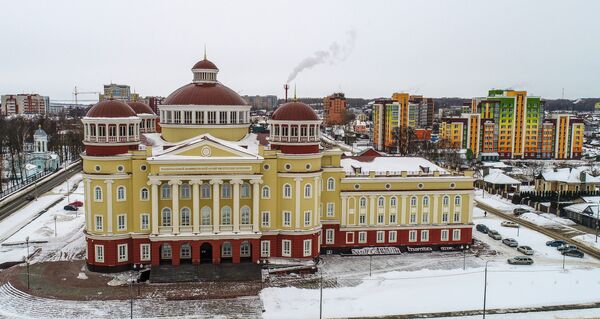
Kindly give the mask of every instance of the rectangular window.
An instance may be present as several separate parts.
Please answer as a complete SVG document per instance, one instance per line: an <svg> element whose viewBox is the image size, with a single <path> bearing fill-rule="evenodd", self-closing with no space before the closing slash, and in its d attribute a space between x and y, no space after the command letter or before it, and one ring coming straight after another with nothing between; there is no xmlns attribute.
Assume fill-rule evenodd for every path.
<svg viewBox="0 0 600 319"><path fill-rule="evenodd" d="M397 215L395 214L390 214L389 218L390 220L390 224L396 224L397 222Z"/></svg>
<svg viewBox="0 0 600 319"><path fill-rule="evenodd" d="M409 242L416 242L417 238L417 232L416 230L412 230L410 231L409 232Z"/></svg>
<svg viewBox="0 0 600 319"><path fill-rule="evenodd" d="M443 241L448 241L449 237L449 230L445 229L443 230L441 230L440 240Z"/></svg>
<svg viewBox="0 0 600 319"><path fill-rule="evenodd" d="M377 219L377 223L379 224L383 224L384 222L384 214L378 214Z"/></svg>
<svg viewBox="0 0 600 319"><path fill-rule="evenodd" d="M117 244L118 256L118 262L124 262L128 260L127 251L127 244L119 244L118 246Z"/></svg>
<svg viewBox="0 0 600 319"><path fill-rule="evenodd" d="M283 214L283 226L286 227L291 227L291 212L287 211L284 211Z"/></svg>
<svg viewBox="0 0 600 319"><path fill-rule="evenodd" d="M270 257L270 241L266 240L265 241L261 241L261 257L265 258Z"/></svg>
<svg viewBox="0 0 600 319"><path fill-rule="evenodd" d="M190 111L184 111L184 123L187 124L191 124L192 122L192 112Z"/></svg>
<svg viewBox="0 0 600 319"><path fill-rule="evenodd" d="M287 257L291 257L291 245L292 245L290 240L282 240L282 256Z"/></svg>
<svg viewBox="0 0 600 319"><path fill-rule="evenodd" d="M443 212L442 217L442 223L448 223L448 219L449 221L448 216L449 218L448 214L449 216L448 212Z"/></svg>
<svg viewBox="0 0 600 319"><path fill-rule="evenodd" d="M216 122L216 112L214 111L209 111L208 114L208 124L215 124Z"/></svg>
<svg viewBox="0 0 600 319"><path fill-rule="evenodd" d="M179 124L181 121L181 112L179 111L174 111L174 123L175 123Z"/></svg>
<svg viewBox="0 0 600 319"><path fill-rule="evenodd" d="M457 229L453 230L452 240L455 241L459 241L461 238L461 231L460 229Z"/></svg>
<svg viewBox="0 0 600 319"><path fill-rule="evenodd" d="M270 225L270 212L266 211L265 211L261 213L261 225L264 227L269 227Z"/></svg>
<svg viewBox="0 0 600 319"><path fill-rule="evenodd" d="M429 241L429 231L427 230L421 230L421 240L422 242L426 242Z"/></svg>
<svg viewBox="0 0 600 319"><path fill-rule="evenodd" d="M146 230L149 229L149 214L141 214L140 217L141 218L140 223L140 227L142 230Z"/></svg>
<svg viewBox="0 0 600 319"><path fill-rule="evenodd" d="M202 111L196 111L195 118L196 124L204 124L204 112Z"/></svg>
<svg viewBox="0 0 600 319"><path fill-rule="evenodd" d="M427 212L423 212L422 215L422 223L424 224L428 224L429 222L429 213Z"/></svg>
<svg viewBox="0 0 600 319"><path fill-rule="evenodd" d="M221 111L219 115L221 116L219 116L220 122L218 123L223 124L227 124L227 113L229 113L225 111Z"/></svg>
<svg viewBox="0 0 600 319"><path fill-rule="evenodd" d="M304 257L311 256L312 248L312 240L310 239L306 239L308 240L304 240L303 243L304 248L303 251L303 255Z"/></svg>
<svg viewBox="0 0 600 319"><path fill-rule="evenodd" d="M377 231L377 235L376 239L377 243L384 243L385 241L385 231Z"/></svg>
<svg viewBox="0 0 600 319"><path fill-rule="evenodd" d="M149 261L151 258L151 245L149 244L141 244L140 247L140 260L143 261Z"/></svg>
<svg viewBox="0 0 600 319"><path fill-rule="evenodd" d="M346 243L354 243L354 232L346 232Z"/></svg>
<svg viewBox="0 0 600 319"><path fill-rule="evenodd" d="M304 226L310 226L311 222L311 211L306 211L304 214Z"/></svg>
<svg viewBox="0 0 600 319"><path fill-rule="evenodd" d="M358 242L361 243L366 243L367 241L367 233L365 232L359 232L358 235Z"/></svg>
<svg viewBox="0 0 600 319"><path fill-rule="evenodd" d="M96 215L95 218L95 230L98 231L102 231L103 229L103 217L99 215Z"/></svg>
<svg viewBox="0 0 600 319"><path fill-rule="evenodd" d="M117 220L117 225L118 223L117 229L121 231L124 231L126 228L126 215L118 215Z"/></svg>
<svg viewBox="0 0 600 319"><path fill-rule="evenodd" d="M410 223L412 224L416 224L416 215L415 213L411 213L410 216Z"/></svg>
<svg viewBox="0 0 600 319"><path fill-rule="evenodd" d="M233 111L235 112L230 112L230 123L235 124L237 123L237 112Z"/></svg>
<svg viewBox="0 0 600 319"><path fill-rule="evenodd" d="M335 240L335 233L334 229L326 229L326 244L334 244Z"/></svg>
<svg viewBox="0 0 600 319"><path fill-rule="evenodd" d="M327 204L327 216L329 217L333 217L334 215L334 203L330 202L328 203Z"/></svg>
<svg viewBox="0 0 600 319"><path fill-rule="evenodd" d="M388 241L391 243L395 243L397 240L397 231L389 231L388 236Z"/></svg>
<svg viewBox="0 0 600 319"><path fill-rule="evenodd" d="M460 221L460 212L455 212L454 215L454 223L459 223Z"/></svg>
<svg viewBox="0 0 600 319"><path fill-rule="evenodd" d="M95 262L104 262L104 246L102 245L95 245Z"/></svg>
<svg viewBox="0 0 600 319"><path fill-rule="evenodd" d="M359 214L359 224L363 225L366 224L366 216L365 214L361 214L360 216Z"/></svg>

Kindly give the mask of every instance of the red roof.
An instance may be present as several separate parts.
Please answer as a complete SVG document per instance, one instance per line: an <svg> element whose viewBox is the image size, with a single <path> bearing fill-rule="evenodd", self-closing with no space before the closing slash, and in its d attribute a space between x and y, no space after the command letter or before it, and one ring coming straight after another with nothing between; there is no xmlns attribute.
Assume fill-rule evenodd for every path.
<svg viewBox="0 0 600 319"><path fill-rule="evenodd" d="M135 101L133 102L129 102L128 104L136 113L137 114L155 114L152 110L147 104L140 102Z"/></svg>
<svg viewBox="0 0 600 319"><path fill-rule="evenodd" d="M193 69L211 69L218 70L218 69L214 63L210 61L205 58L205 59L202 60L196 63L192 68Z"/></svg>
<svg viewBox="0 0 600 319"><path fill-rule="evenodd" d="M118 100L105 100L99 102L89 109L86 115L88 117L106 117L115 118L136 116L136 112L126 103Z"/></svg>
<svg viewBox="0 0 600 319"><path fill-rule="evenodd" d="M271 118L274 120L279 120L302 121L314 121L319 120L318 116L312 108L306 104L299 102L289 102L282 105L272 114Z"/></svg>
<svg viewBox="0 0 600 319"><path fill-rule="evenodd" d="M178 89L169 95L165 100L163 104L166 105L248 105L244 99L234 91L227 87L219 83L190 83Z"/></svg>

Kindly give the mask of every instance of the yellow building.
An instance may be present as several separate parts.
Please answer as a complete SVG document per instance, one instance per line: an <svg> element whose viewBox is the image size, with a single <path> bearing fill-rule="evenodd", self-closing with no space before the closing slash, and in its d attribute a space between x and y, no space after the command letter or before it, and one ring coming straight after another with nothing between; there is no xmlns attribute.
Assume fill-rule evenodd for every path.
<svg viewBox="0 0 600 319"><path fill-rule="evenodd" d="M90 270L115 271L141 265L193 263L252 262L282 258L293 259L312 259L325 251L345 252L364 247L397 247L402 251L450 250L472 242L473 176L453 174L421 158L390 157L366 152L357 157L343 158L340 150L323 150L320 146L320 121L315 112L306 104L295 102L286 103L276 110L269 121L270 129L266 144L249 131L249 106L233 91L217 81L218 68L205 58L193 67L193 82L173 92L159 108L161 133L153 132L153 126L142 122L156 120L156 116L141 115L139 106L134 108L118 100L105 100L92 107L84 118L86 151L83 155L85 188L87 261Z"/></svg>

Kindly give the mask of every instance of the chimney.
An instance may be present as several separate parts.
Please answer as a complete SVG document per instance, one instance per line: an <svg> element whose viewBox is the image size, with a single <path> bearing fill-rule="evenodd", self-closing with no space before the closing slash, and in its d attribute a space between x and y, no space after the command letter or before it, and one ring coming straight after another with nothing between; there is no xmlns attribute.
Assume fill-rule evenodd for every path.
<svg viewBox="0 0 600 319"><path fill-rule="evenodd" d="M288 100L288 92L289 86L286 82L286 84L284 84L285 96L285 102L289 101Z"/></svg>

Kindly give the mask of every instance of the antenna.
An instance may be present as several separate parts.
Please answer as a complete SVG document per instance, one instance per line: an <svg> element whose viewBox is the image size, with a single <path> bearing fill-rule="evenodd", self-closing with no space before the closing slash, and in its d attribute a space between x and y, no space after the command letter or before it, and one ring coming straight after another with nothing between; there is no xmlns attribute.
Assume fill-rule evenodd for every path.
<svg viewBox="0 0 600 319"><path fill-rule="evenodd" d="M207 58L207 55L206 44L204 44L204 60L208 59Z"/></svg>

